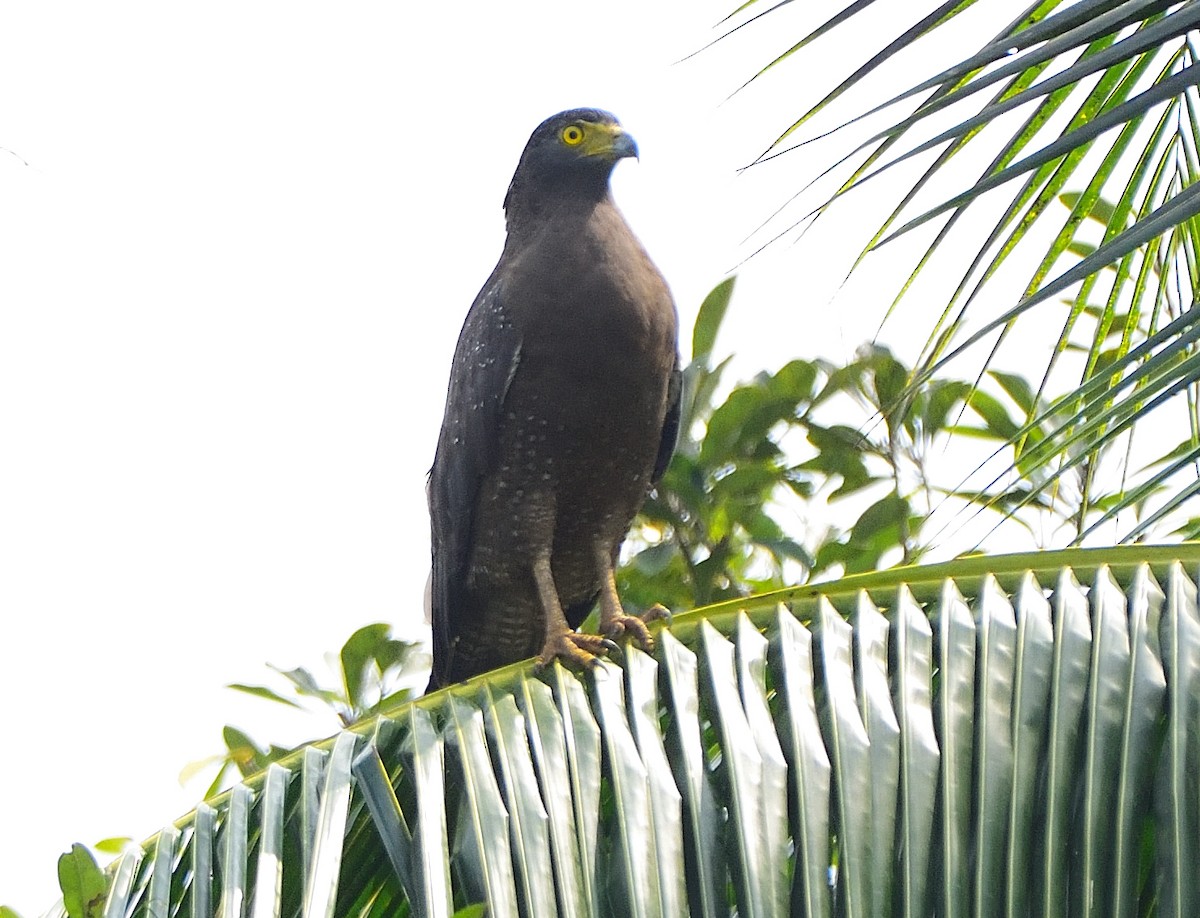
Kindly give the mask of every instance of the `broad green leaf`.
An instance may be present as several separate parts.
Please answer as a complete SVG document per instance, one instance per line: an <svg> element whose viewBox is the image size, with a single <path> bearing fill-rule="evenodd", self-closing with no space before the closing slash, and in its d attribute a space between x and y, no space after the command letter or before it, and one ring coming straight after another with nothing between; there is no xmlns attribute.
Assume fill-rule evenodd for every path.
<svg viewBox="0 0 1200 918"><path fill-rule="evenodd" d="M663 572L679 550L678 546L670 541L650 546L637 553L632 562L639 570L648 575L653 576Z"/></svg>
<svg viewBox="0 0 1200 918"><path fill-rule="evenodd" d="M391 626L385 623L374 623L362 627L355 631L342 647L339 653L346 698L352 708L360 710L366 706L363 695L369 674L374 666L382 649L390 640Z"/></svg>
<svg viewBox="0 0 1200 918"><path fill-rule="evenodd" d="M114 855L120 855L134 840L128 837L113 837L98 841L91 847L95 850L102 853Z"/></svg>
<svg viewBox="0 0 1200 918"><path fill-rule="evenodd" d="M719 283L705 298L700 307L693 330L692 345L692 361L707 359L712 353L716 338L732 297L736 277L729 277Z"/></svg>
<svg viewBox="0 0 1200 918"><path fill-rule="evenodd" d="M223 730L223 737L228 750L230 759L235 763L243 776L247 776L262 769L266 763L266 753L257 747L252 739L243 731L228 724Z"/></svg>
<svg viewBox="0 0 1200 918"><path fill-rule="evenodd" d="M300 694L319 698L329 696L328 690L322 688L309 670L303 667L298 667L288 670L284 670L278 667L270 666L277 672L291 682Z"/></svg>
<svg viewBox="0 0 1200 918"><path fill-rule="evenodd" d="M1022 377L1016 374L993 371L990 375L998 381L1003 389L1022 411L1030 416L1036 408L1035 395L1028 381Z"/></svg>
<svg viewBox="0 0 1200 918"><path fill-rule="evenodd" d="M108 891L108 880L86 847L77 843L72 845L70 852L63 854L58 861L58 878L63 897L63 903L69 918L101 918Z"/></svg>

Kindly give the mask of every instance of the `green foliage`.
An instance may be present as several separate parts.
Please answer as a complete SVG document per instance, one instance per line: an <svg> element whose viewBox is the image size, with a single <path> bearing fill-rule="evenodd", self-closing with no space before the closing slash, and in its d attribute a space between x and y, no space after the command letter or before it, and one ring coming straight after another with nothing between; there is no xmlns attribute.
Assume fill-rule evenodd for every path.
<svg viewBox="0 0 1200 918"><path fill-rule="evenodd" d="M391 626L385 623L373 623L357 629L343 645L338 655L339 686L332 687L321 684L310 670L302 667L286 670L270 666L286 683L291 697L270 686L235 683L228 685L231 689L288 707L305 709L303 702L316 702L319 709L331 709L341 726L348 726L409 698L417 678L428 666L427 655L420 651L418 643L399 640L392 636ZM217 772L206 793L206 799L220 792L234 775L245 777L255 774L291 753L293 748L273 745L262 746L237 727L228 724L222 732L226 750L222 755L189 765L180 777L186 781L195 774L216 765Z"/></svg>
<svg viewBox="0 0 1200 918"><path fill-rule="evenodd" d="M118 866L104 913L131 918L212 913L215 903L243 902L279 915L317 914L388 918L428 914L727 915L1056 915L1095 914L1195 916L1200 902L1194 867L1200 846L1196 729L1200 689L1199 545L1027 553L870 573L681 615L659 632L654 659L636 648L586 674L527 661L381 713L370 729L348 730L295 754L175 823Z"/></svg>
<svg viewBox="0 0 1200 918"><path fill-rule="evenodd" d="M410 660L417 648L417 644L392 638L390 624L376 623L362 627L351 636L341 649L340 658L344 694L339 701L345 705L344 722L350 723L370 715L382 704L389 704L409 695L408 688L395 693L391 688L391 680L401 678L411 671L412 664Z"/></svg>
<svg viewBox="0 0 1200 918"><path fill-rule="evenodd" d="M75 843L70 851L60 856L58 863L58 877L68 918L102 918L108 887L108 879L105 873L100 869L91 853L85 845Z"/></svg>
<svg viewBox="0 0 1200 918"><path fill-rule="evenodd" d="M956 422L964 406L981 405L979 436L990 436L995 426L1011 432L1019 427L1003 409L959 381L933 380L910 392L906 387L911 372L884 348L869 345L844 367L824 360L795 360L724 391L722 377L732 358L715 359L714 346L732 300L734 278L721 282L702 303L692 335L695 357L686 368L680 437L674 460L632 527L625 561L618 572L619 590L628 607L646 609L658 601L677 611L842 573L868 572L890 563L913 561L922 555L921 526L932 495L950 492L930 485L924 466L926 453ZM313 701L347 725L407 697L408 689L391 691L395 683L407 679L420 663L411 644L392 638L387 625L373 624L355 631L339 652L340 686L323 685L308 669L275 670L287 684L288 693L267 685L233 684L235 690L290 707ZM224 729L225 754L189 770L219 766L208 796L215 794L235 775L250 776L287 755L291 749L259 743L231 724ZM848 526L830 522L850 515Z"/></svg>
<svg viewBox="0 0 1200 918"><path fill-rule="evenodd" d="M729 359L713 359L735 281L725 280L704 301L693 334L678 455L636 523L620 578L623 597L635 607L662 601L678 609L918 558L946 527L929 535L927 515L941 506L959 515L994 511L998 526L1047 518L1078 542L1124 510L1136 515L1132 540L1200 493L1200 316L1196 315L1195 2L1086 5L1047 0L916 89L900 91L868 114L905 105L905 113L829 170L836 188L813 213L927 150L934 159L859 253L947 217L900 287L895 310L951 237L975 251L931 324L926 346L912 368L880 346L866 347L846 366L806 359L723 389ZM933 860L941 912L1040 895L1046 912L1099 895L1101 909L1192 914L1195 839L1167 831L1155 836L1154 818L1183 812L1179 825L1195 827L1196 583L1158 559L1165 597L1143 564L1118 588L1106 552L1084 592L1066 568L1057 577L1053 620L1033 555L1009 563L1003 594L973 561L958 563L959 589L985 584L968 607L942 571L923 587L896 578L859 578L804 611L817 624L810 635L777 604L798 592L760 600L757 626L720 636L705 620L680 630L691 649L664 634L665 700L656 697L654 671L632 653L623 681L597 680L591 697L556 666L555 696L576 731L557 747L531 741L559 712L538 679L502 672L473 697L447 695L370 738L378 767L354 775L365 786L380 781L369 807L349 810L350 753L362 737L344 733L330 758L326 811L363 820L366 810L392 845L412 844L400 801L437 796L471 802L450 825L428 813L408 814L426 832L470 835L469 819L502 827L488 840L502 850L511 841L498 795L543 793L526 757L578 756L592 709L596 792L582 818L623 824L604 839L668 835L675 825L636 806L654 799L647 775L685 773L676 737L654 737L663 724L637 714L673 705L671 724L689 723L697 757L717 751L681 788L689 820L707 805L739 842L718 855L737 859L738 911L752 912L784 873L761 870L751 850L773 836L773 816L794 816L784 783L759 780L779 758L769 718L789 719L780 741L813 744L788 750L788 778L823 791L792 849L775 847L782 866L801 853L801 840L835 846L840 901L866 909L868 856L901 838L867 819L871 800L901 787L888 744L866 736L887 720L860 722L874 704L896 704L906 743L906 833L898 860L878 854L873 869L908 868L916 843L945 845ZM407 698L390 680L415 668L413 646L369 625L352 635L339 653L340 685L325 687L307 669L279 670L291 694L252 684L233 689L296 708L299 700L332 708L343 725ZM990 335L1002 340L1033 309L1069 291L1060 331L1040 381L994 368L995 348L971 383L941 377L947 361ZM1128 448L1134 425L1175 397L1185 400L1186 437L1110 487L1103 486L1110 455ZM785 152L795 133L893 56L953 22L977 0L943 6L878 51L786 129L763 159ZM928 457L952 433L992 447L1010 466L982 486L946 485ZM994 136L993 124L1016 126L967 191L933 204L915 200L955 155ZM107 881L83 845L58 863L67 915L99 918ZM347 884L363 894L354 901L395 909L377 847L361 845L368 832L337 832L348 840ZM259 771L290 753L226 726L220 780ZM643 892L630 878L662 857L664 903L683 868L681 845L641 844L658 856L610 863L630 873L612 891ZM1070 808L1084 812L1076 828L1091 836L1056 836L1061 856L1030 834L1034 819L1005 821L1008 806L1030 813L1048 799L1063 804L1045 826L1070 830ZM380 756L403 730L427 739L402 750L415 763L398 796ZM1012 191L995 225L972 237L965 212L996 188ZM1049 241L1018 292L1000 288L1001 269L1016 251ZM801 38L760 75L872 6L853 3ZM850 632L866 623L879 635L882 619L861 588L873 583L877 600L886 588L893 647ZM809 863L811 900L825 913L829 856ZM1053 370L1079 358L1079 380L1064 396L1048 395ZM529 845L516 863L529 882L543 853L521 830L510 843ZM1006 864L1043 856L1045 863L994 884ZM475 862L503 866L503 858L473 839ZM733 32L787 4L728 20ZM391 857L402 881L420 863L416 857ZM1200 516L1182 521L1176 536L1200 537ZM459 724L454 753L442 759L448 722ZM599 795L599 734L611 776ZM1052 204L1066 205L1054 234L1033 233L1056 217ZM964 335L985 300L999 305ZM760 814L755 795L772 792L777 803ZM438 863L424 894L451 875ZM654 769L651 751L671 757L672 767ZM456 916L478 918L485 905L461 907ZM1069 643L1073 666L1051 644ZM862 669L885 691L871 695Z"/></svg>
<svg viewBox="0 0 1200 918"><path fill-rule="evenodd" d="M343 725L349 725L371 715L382 705L395 703L409 696L411 689L396 687L425 662L417 643L392 638L391 624L375 623L361 627L350 636L338 654L340 685L335 688L322 685L309 669L300 667L289 670L270 667L287 681L293 694L303 700L314 700L333 709ZM288 706L301 707L296 701L267 686L234 683L230 688Z"/></svg>
<svg viewBox="0 0 1200 918"><path fill-rule="evenodd" d="M1024 371L1033 373L1017 399L1024 407L1011 434L1024 505L1052 507L1059 503L1063 477L1078 477L1072 542L1088 538L1105 522L1123 540L1137 539L1200 493L1200 315L1193 307L1200 279L1196 247L1200 200L1196 184L1200 109L1195 105L1197 0L1127 5L1044 0L1014 17L1000 0L970 0L912 14L912 26L861 51L861 64L826 88L821 79L834 72L814 45L833 32L856 27L871 3L851 3L831 17L812 5L812 28L754 76L808 62L814 100L755 162L760 163L824 141L845 147L793 200L805 215L790 226L798 231L853 192L859 220L873 229L850 269L861 273L871 252L904 234L927 233L906 274L889 281L895 292L886 316L906 307L929 331L911 380L930 381L977 344L974 375L981 379L1035 315L1059 329L1037 352L1043 367L1033 371L1028 347L1018 353ZM727 17L725 37L744 37L776 21L777 3L760 12L751 1ZM930 65L913 87L895 86L884 72L902 54L921 68L926 44ZM1095 475L1106 452L1127 454L1120 482L1097 495ZM1170 428L1189 431L1185 457L1168 463L1155 432ZM963 60L946 59L935 43L963 49ZM920 295L936 274L935 299ZM1134 431L1153 415L1148 438ZM979 28L980 16L994 16L994 28ZM1045 338L1044 323L1023 333ZM972 180L963 164L983 164ZM1175 534L1196 531L1185 522ZM817 129L818 117L834 119Z"/></svg>
<svg viewBox="0 0 1200 918"><path fill-rule="evenodd" d="M964 405L973 405L972 387L965 382L935 379L909 391L911 372L883 347L865 346L851 362L841 367L825 360L793 360L774 372L763 372L722 394L722 377L731 359L715 360L712 348L731 299L733 279L722 282L704 301L693 332L694 359L686 368L680 440L674 460L633 526L626 563L618 574L622 595L632 606L644 608L657 601L674 608L689 608L838 572L853 573L919 557L923 548L917 537L923 515L914 507L933 491L926 480L925 456L936 439L950 431ZM854 507L854 522L842 528L827 521L847 514L829 506L842 501Z"/></svg>
<svg viewBox="0 0 1200 918"><path fill-rule="evenodd" d="M21 918L21 916L13 909L7 906L0 905L0 918Z"/></svg>
<svg viewBox="0 0 1200 918"><path fill-rule="evenodd" d="M1096 454L1079 449L1080 462L1050 470L1034 460L1071 412L1066 400L1048 401L1023 376L993 370L977 384L935 377L911 387L913 371L880 345L864 346L848 364L798 359L727 388L722 379L732 357L717 359L713 350L732 301L734 279L718 284L701 305L692 335L695 357L686 368L680 437L674 460L633 526L617 581L623 601L634 610L659 602L677 611L842 574L858 574L920 559L930 546L955 540L955 528L981 512L989 513L996 527L1020 531L1025 541L1036 546L1038 533L1068 528L1077 534L1101 521L1120 498L1097 487ZM408 697L409 688L395 689L423 664L410 643L394 639L387 624L372 624L355 631L338 653L339 685L323 685L309 669L276 670L289 692L265 685L233 684L235 690L297 709L312 701L347 725ZM1015 457L1010 470L977 488L946 479L947 473L930 465L952 433L994 447L996 453ZM231 724L224 729L225 754L191 768L219 766L209 797L235 776L249 777L291 753L292 749L259 743ZM927 522L935 508L942 515L936 527ZM1175 454L1187 457L1187 442Z"/></svg>
<svg viewBox="0 0 1200 918"><path fill-rule="evenodd" d="M103 839L97 842L92 846L95 850L105 854L113 855L117 855L121 853L130 845L134 843L134 839L127 836L121 836Z"/></svg>
<svg viewBox="0 0 1200 918"><path fill-rule="evenodd" d="M732 358L717 359L712 349L731 300L733 282L727 279L711 293L700 310L692 337L696 355L686 368L681 436L674 461L634 524L618 578L622 595L632 607L645 608L657 601L678 610L834 575L859 573L918 560L932 547L974 552L998 528L1032 546L1047 547L1063 533L1075 544L1121 511L1142 516L1150 499L1162 492L1162 476L1150 475L1141 489L1129 488L1112 444L1095 445L1090 437L1113 417L1103 404L1078 405L1074 392L1052 400L1021 374L992 369L975 383L935 376L913 382L919 374L880 345L866 345L846 364L799 359L726 389L722 378ZM993 447L989 457L939 463L951 434ZM1194 440L1190 437L1156 462L1175 471L1195 458ZM991 515L991 527L967 539L959 534L982 512ZM1185 523L1178 534L1194 533L1198 526Z"/></svg>
<svg viewBox="0 0 1200 918"><path fill-rule="evenodd" d="M692 344L693 361L699 358L707 358L713 351L717 334L722 323L734 290L735 278L729 277L721 282L710 292L701 305L693 331Z"/></svg>

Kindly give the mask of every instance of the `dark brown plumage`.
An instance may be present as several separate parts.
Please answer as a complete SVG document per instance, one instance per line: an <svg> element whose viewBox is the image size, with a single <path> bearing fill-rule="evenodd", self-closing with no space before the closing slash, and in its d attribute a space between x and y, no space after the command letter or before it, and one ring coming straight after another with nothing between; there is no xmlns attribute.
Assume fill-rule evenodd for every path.
<svg viewBox="0 0 1200 918"><path fill-rule="evenodd" d="M624 614L616 593L612 567L631 521L669 461L678 429L680 386L675 309L667 285L616 208L607 183L617 160L637 154L636 145L608 112L580 108L550 117L534 131L524 150L505 199L507 238L500 260L467 314L454 356L443 422L429 484L433 562L431 602L434 642L431 690L540 653L545 662L557 656L587 665L602 648L602 637L573 632L600 598L602 634L614 636L627 629L645 645L650 639L641 620Z"/></svg>

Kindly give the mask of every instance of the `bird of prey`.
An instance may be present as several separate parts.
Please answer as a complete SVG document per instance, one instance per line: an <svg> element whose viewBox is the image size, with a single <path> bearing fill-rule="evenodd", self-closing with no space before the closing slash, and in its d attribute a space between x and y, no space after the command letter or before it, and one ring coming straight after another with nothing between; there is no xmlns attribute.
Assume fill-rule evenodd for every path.
<svg viewBox="0 0 1200 918"><path fill-rule="evenodd" d="M609 639L626 631L646 648L653 644L642 619L624 613L615 585L614 566L629 525L672 455L679 424L681 378L679 369L676 310L667 285L615 205L608 183L618 160L637 156L637 145L609 112L580 108L552 116L535 129L523 151L504 201L507 235L501 258L467 313L453 359L444 416L429 482L432 547L433 689L533 656L590 665ZM599 598L600 635L575 632Z"/></svg>

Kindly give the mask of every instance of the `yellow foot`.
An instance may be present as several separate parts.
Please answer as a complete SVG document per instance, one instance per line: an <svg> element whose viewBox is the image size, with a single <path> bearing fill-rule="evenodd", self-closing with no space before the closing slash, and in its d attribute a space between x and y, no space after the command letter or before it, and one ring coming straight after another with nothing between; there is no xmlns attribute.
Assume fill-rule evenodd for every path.
<svg viewBox="0 0 1200 918"><path fill-rule="evenodd" d="M603 654L612 646L612 642L600 635L569 631L564 631L549 635L539 656L540 665L548 665L556 659L587 669L592 668L597 662L599 656Z"/></svg>
<svg viewBox="0 0 1200 918"><path fill-rule="evenodd" d="M641 616L628 615L623 613L606 622L601 622L600 629L604 635L615 640L624 633L632 636L641 649L647 652L652 652L654 648L654 641L647 627L648 622L663 619L670 619L671 613L665 606L656 603Z"/></svg>
<svg viewBox="0 0 1200 918"><path fill-rule="evenodd" d="M673 619L673 615L670 609L661 603L654 603L641 617L642 621L646 622L650 622L658 620L665 620L669 622Z"/></svg>

